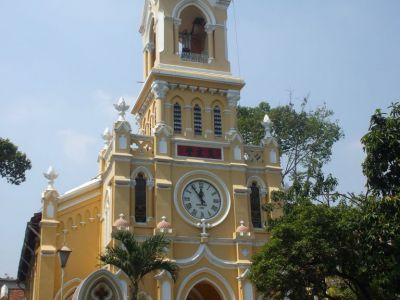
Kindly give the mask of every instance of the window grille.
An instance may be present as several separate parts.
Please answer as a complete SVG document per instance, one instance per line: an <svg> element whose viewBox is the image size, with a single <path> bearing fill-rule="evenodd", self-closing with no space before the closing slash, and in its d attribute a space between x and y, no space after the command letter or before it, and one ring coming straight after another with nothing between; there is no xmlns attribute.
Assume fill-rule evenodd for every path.
<svg viewBox="0 0 400 300"><path fill-rule="evenodd" d="M145 179L143 174L141 173L136 177L135 194L135 221L141 223L145 223L146 221L146 179Z"/></svg>
<svg viewBox="0 0 400 300"><path fill-rule="evenodd" d="M174 132L178 134L180 134L182 130L182 123L181 106L177 103L174 104L173 118Z"/></svg>
<svg viewBox="0 0 400 300"><path fill-rule="evenodd" d="M194 112L194 131L195 135L202 135L202 122L201 109L199 105L197 103L194 107L193 114Z"/></svg>
<svg viewBox="0 0 400 300"><path fill-rule="evenodd" d="M261 216L260 195L259 187L258 187L256 182L253 182L251 186L250 200L251 202L251 217L252 223L254 228L262 228Z"/></svg>
<svg viewBox="0 0 400 300"><path fill-rule="evenodd" d="M222 134L222 124L221 115L221 111L219 107L220 106L215 106L214 109L214 132L215 136L221 136Z"/></svg>

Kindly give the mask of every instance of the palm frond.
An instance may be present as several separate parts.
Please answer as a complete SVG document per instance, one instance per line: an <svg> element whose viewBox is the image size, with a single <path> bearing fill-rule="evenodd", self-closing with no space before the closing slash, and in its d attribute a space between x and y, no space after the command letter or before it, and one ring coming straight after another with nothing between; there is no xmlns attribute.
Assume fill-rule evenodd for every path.
<svg viewBox="0 0 400 300"><path fill-rule="evenodd" d="M132 282L139 282L148 273L161 270L165 270L170 274L174 281L177 279L177 275L179 268L175 263L164 259L166 253L166 249L169 245L170 241L166 239L164 235L157 234L146 239L143 243L139 243L132 232L120 230L112 233L112 237L119 242L113 247L107 247L104 254L100 255L100 259L103 263L115 266L125 272Z"/></svg>

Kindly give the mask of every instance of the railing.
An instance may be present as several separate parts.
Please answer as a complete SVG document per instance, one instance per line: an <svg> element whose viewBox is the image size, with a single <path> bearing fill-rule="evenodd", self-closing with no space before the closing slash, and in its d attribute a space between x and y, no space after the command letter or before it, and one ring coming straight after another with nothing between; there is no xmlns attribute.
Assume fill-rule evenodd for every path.
<svg viewBox="0 0 400 300"><path fill-rule="evenodd" d="M131 150L133 155L138 155L143 156L150 157L153 155L154 151L154 138L151 136L140 135L136 134L132 134L131 137Z"/></svg>
<svg viewBox="0 0 400 300"><path fill-rule="evenodd" d="M198 63L204 63L204 64L208 63L209 56L207 54L191 53L193 52L182 51L180 54L180 56L182 61L186 61Z"/></svg>
<svg viewBox="0 0 400 300"><path fill-rule="evenodd" d="M249 164L255 165L260 164L260 165L264 163L263 155L264 149L263 147L250 145L245 145L244 150L244 155L245 161Z"/></svg>

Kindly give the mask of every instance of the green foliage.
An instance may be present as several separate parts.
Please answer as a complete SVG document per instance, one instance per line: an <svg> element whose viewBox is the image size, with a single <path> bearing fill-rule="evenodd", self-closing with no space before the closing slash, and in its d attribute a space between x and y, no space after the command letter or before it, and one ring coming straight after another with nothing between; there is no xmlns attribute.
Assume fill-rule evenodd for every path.
<svg viewBox="0 0 400 300"><path fill-rule="evenodd" d="M239 106L237 110L237 115L238 129L242 136L245 144L258 145L265 134L264 128L261 123L264 117L264 115L270 111L270 107L268 103L262 101L257 107L253 107Z"/></svg>
<svg viewBox="0 0 400 300"><path fill-rule="evenodd" d="M178 267L175 263L165 259L165 250L169 245L170 242L162 235L155 235L148 238L143 243L139 243L135 238L134 234L129 231L121 230L112 233L112 237L119 243L112 247L107 247L105 253L99 257L104 264L110 264L124 271L131 281L131 299L137 300L139 290L138 289L139 283L148 273L160 270L164 270L168 272L174 281L177 279Z"/></svg>
<svg viewBox="0 0 400 300"><path fill-rule="evenodd" d="M383 114L378 110L371 119L370 131L362 138L367 156L363 166L363 170L368 179L368 187L374 192L372 196L351 194L347 195L331 194L337 184L336 179L330 176L324 177L319 164L313 173L314 181L309 186L303 179L300 171L300 180L293 180L292 186L285 190L272 194L272 202L282 202L289 203L282 218L271 223L271 238L260 253L254 256L251 272L251 278L261 292L272 299L280 299L287 294L292 299L312 299L313 295L328 299L365 300L400 300L400 190L399 171L400 105L394 104L389 115ZM329 201L317 201L321 196L329 198L333 197L340 202L332 207ZM323 163L330 153L322 151L320 158Z"/></svg>
<svg viewBox="0 0 400 300"><path fill-rule="evenodd" d="M376 110L375 114L371 116L369 131L362 139L363 146L367 156L363 164L363 170L364 174L367 178L367 186L375 193L383 195L393 195L400 194L400 107L400 103L395 103L390 106L391 110L389 114L383 113L380 109Z"/></svg>
<svg viewBox="0 0 400 300"><path fill-rule="evenodd" d="M272 236L261 252L254 256L251 271L251 278L258 290L273 299L281 299L285 295L290 295L290 299L312 299L313 295L335 299L399 299L400 291L400 236L400 198L396 197L379 199L374 197L358 198L359 206L349 205L343 200L338 205L331 207L324 204L316 204L305 200L301 203L297 203L274 227L271 232Z"/></svg>
<svg viewBox="0 0 400 300"><path fill-rule="evenodd" d="M306 111L307 99L304 99L300 111L297 112L293 104L278 107L270 110L269 116L273 124L274 135L277 139L280 146L281 154L284 158L285 163L282 174L284 180L287 176L292 183L310 186L312 181L322 174L321 171L323 165L330 161L333 144L343 137L343 133L337 122L333 122L329 119L333 116L333 112L324 106L320 107L315 110Z"/></svg>
<svg viewBox="0 0 400 300"><path fill-rule="evenodd" d="M25 173L27 170L31 169L31 161L27 158L25 154L19 151L17 146L16 146L7 139L0 138L0 177L6 178L7 182L13 184L18 185L26 180Z"/></svg>
<svg viewBox="0 0 400 300"><path fill-rule="evenodd" d="M302 197L322 197L321 201L331 201L335 200L335 195L331 192L337 187L337 180L331 175L325 176L322 171L322 167L331 159L333 144L343 137L343 133L337 122L331 121L333 113L324 106L320 107L315 110L306 110L307 103L307 99L304 99L298 112L292 103L274 108L272 108L265 102L261 102L258 107L238 107L238 129L243 137L245 143L254 144L259 144L264 135L264 129L261 123L266 112L273 123L273 134L280 146L282 169L282 183L287 185L290 190L290 196L287 200L296 201Z"/></svg>

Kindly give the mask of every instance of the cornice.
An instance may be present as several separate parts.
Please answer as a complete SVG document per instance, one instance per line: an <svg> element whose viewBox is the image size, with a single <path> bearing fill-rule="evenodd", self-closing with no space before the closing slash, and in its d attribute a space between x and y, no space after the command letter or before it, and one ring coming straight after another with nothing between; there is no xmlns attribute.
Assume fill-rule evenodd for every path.
<svg viewBox="0 0 400 300"><path fill-rule="evenodd" d="M136 102L131 111L134 114L143 114L153 97L153 83L159 80L168 83L168 87L172 90L178 87L182 89L190 88L193 92L198 90L201 93L208 92L212 94L219 93L222 95L229 95L233 93L238 93L245 84L243 80L237 77L231 75L231 73L211 70L207 70L196 68L164 64L159 64L158 66L152 69L140 91ZM193 86L195 85L178 84L167 79L170 78L174 80L179 79L194 80L202 82L200 85ZM230 87L233 90L209 88L207 83L219 84Z"/></svg>
<svg viewBox="0 0 400 300"><path fill-rule="evenodd" d="M81 185L66 192L62 195L59 197L60 204L79 195L89 192L99 187L100 187L102 181L101 178L97 177Z"/></svg>

